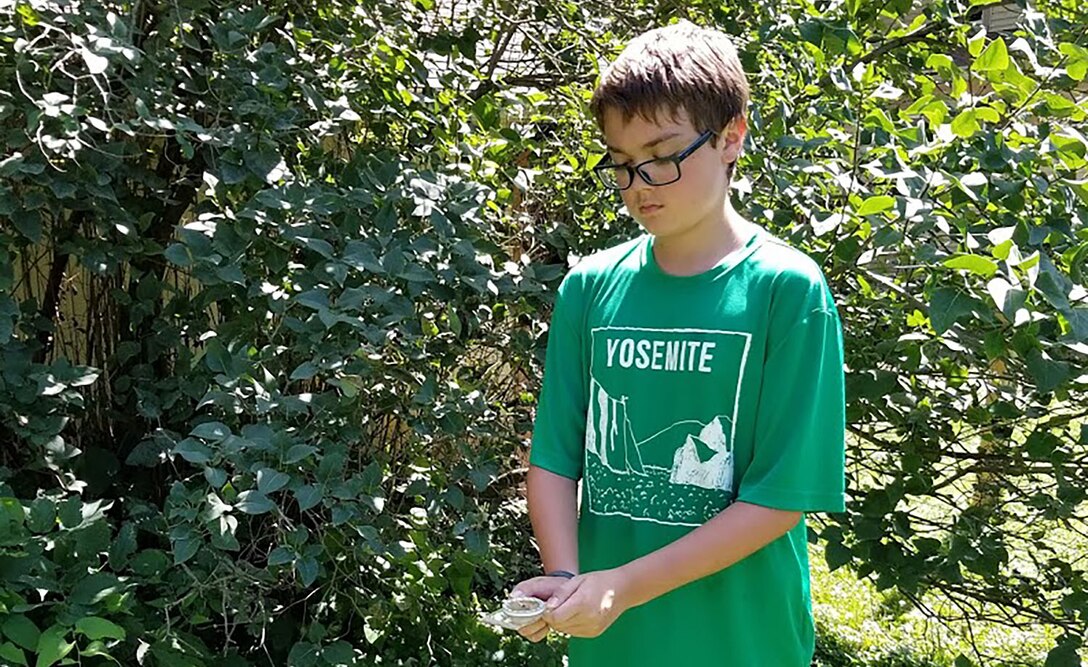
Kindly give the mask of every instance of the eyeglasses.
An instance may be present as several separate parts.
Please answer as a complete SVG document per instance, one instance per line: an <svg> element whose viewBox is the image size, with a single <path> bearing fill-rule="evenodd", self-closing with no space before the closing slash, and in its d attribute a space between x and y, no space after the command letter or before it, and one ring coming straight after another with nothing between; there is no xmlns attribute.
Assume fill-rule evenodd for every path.
<svg viewBox="0 0 1088 667"><path fill-rule="evenodd" d="M693 153L716 133L707 129L686 148L674 155L650 159L635 165L617 164L611 163L595 166L593 170L605 187L622 191L632 186L636 172L648 185L655 186L665 185L678 181L681 177L680 163Z"/></svg>

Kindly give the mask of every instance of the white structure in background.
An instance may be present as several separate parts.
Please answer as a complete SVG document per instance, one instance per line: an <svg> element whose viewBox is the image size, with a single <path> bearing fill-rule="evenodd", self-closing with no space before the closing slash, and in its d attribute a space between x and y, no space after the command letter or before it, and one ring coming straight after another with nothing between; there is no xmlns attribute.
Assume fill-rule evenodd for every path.
<svg viewBox="0 0 1088 667"><path fill-rule="evenodd" d="M1011 32L1016 29L1018 24L1023 19L1023 11L1014 1L997 4L983 6L979 22L991 33Z"/></svg>

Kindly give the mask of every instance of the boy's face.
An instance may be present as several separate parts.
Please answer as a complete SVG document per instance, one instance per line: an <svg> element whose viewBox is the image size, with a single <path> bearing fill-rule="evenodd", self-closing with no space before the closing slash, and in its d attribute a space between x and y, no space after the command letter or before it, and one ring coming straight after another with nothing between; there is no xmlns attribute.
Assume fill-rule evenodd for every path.
<svg viewBox="0 0 1088 667"><path fill-rule="evenodd" d="M701 145L680 163L680 180L664 185L652 186L636 175L630 187L620 193L630 214L650 233L663 238L693 231L705 224L719 222L724 214L724 205L728 192L727 166L738 158L746 128L745 119L739 118L721 132L718 137ZM700 135L682 110L674 120L665 112L658 113L653 122L637 116L625 122L621 113L614 109L606 109L603 119L603 133L613 163L633 166L646 160L676 155L691 145Z"/></svg>

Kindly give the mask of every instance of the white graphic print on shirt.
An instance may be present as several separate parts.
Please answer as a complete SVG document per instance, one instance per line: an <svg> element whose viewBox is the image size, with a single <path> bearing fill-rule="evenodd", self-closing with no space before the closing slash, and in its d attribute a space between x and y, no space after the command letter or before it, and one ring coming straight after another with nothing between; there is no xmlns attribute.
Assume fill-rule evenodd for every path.
<svg viewBox="0 0 1088 667"><path fill-rule="evenodd" d="M750 334L720 330L601 327L591 330L590 390L585 439L585 476L589 512L673 525L698 526L723 509L733 500L733 445L742 380L750 342ZM706 400L668 401L678 390L684 395Z"/></svg>

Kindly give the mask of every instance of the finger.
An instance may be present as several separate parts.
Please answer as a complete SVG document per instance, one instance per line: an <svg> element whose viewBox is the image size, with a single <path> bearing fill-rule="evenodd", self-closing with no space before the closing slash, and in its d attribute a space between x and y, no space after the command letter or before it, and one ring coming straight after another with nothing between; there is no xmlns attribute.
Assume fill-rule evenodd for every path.
<svg viewBox="0 0 1088 667"><path fill-rule="evenodd" d="M562 622L550 625L550 629L561 634L569 636L581 636L577 634L581 626L576 619L574 621Z"/></svg>
<svg viewBox="0 0 1088 667"><path fill-rule="evenodd" d="M539 642L548 636L549 631L550 633L550 628L545 625L542 629L537 632L531 634L528 638L531 641L535 643Z"/></svg>
<svg viewBox="0 0 1088 667"><path fill-rule="evenodd" d="M563 627L568 629L564 631L569 633L569 628L573 625L576 625L585 616L584 601L580 595L573 595L568 598L559 606L546 612L544 618L547 623L553 627Z"/></svg>
<svg viewBox="0 0 1088 667"><path fill-rule="evenodd" d="M545 618L550 624L559 623L570 624L571 620L582 614L586 604L585 595L581 594L580 587L581 581L572 580L570 584L559 591L547 602Z"/></svg>
<svg viewBox="0 0 1088 667"><path fill-rule="evenodd" d="M531 638L533 635L537 634L543 630L546 631L548 627L547 623L542 620L536 620L518 629L519 634L520 634L527 638Z"/></svg>
<svg viewBox="0 0 1088 667"><path fill-rule="evenodd" d="M564 604L579 587L583 580L577 577L562 584L552 595L547 602L547 608L553 610Z"/></svg>

